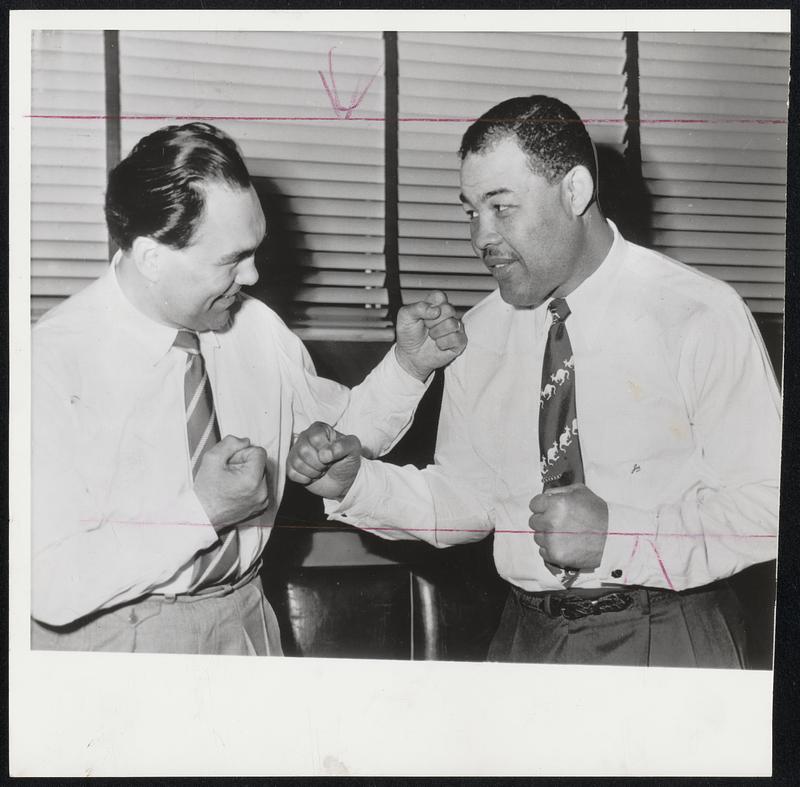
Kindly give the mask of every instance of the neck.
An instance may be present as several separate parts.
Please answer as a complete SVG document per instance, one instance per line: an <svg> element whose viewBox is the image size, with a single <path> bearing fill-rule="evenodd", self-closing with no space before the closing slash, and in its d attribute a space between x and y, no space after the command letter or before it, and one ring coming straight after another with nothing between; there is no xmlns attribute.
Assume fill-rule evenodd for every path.
<svg viewBox="0 0 800 787"><path fill-rule="evenodd" d="M581 225L578 235L579 239L575 253L575 257L578 262L575 275L571 279L564 290L556 294L562 297L566 297L597 270L605 259L613 243L613 231L595 203L593 204L580 219Z"/></svg>
<svg viewBox="0 0 800 787"><path fill-rule="evenodd" d="M597 270L607 255L613 243L613 231L605 218L600 211L595 203L586 213L586 255L589 272L587 276Z"/></svg>
<svg viewBox="0 0 800 787"><path fill-rule="evenodd" d="M141 274L130 254L123 251L120 256L116 269L117 280L124 295L127 299L138 311L154 321L162 324L169 325L163 318L157 304L154 293L153 284Z"/></svg>

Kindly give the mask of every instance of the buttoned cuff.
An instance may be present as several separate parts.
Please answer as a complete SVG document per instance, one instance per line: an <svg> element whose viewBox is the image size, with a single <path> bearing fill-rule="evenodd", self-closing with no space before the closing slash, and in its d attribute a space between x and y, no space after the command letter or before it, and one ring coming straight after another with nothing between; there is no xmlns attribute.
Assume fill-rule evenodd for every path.
<svg viewBox="0 0 800 787"><path fill-rule="evenodd" d="M370 518L373 508L369 499L370 490L375 490L378 479L374 478L375 474L373 466L376 462L362 457L358 472L349 490L341 501L324 499L324 510L328 518L351 525Z"/></svg>
<svg viewBox="0 0 800 787"><path fill-rule="evenodd" d="M639 543L642 538L653 539L656 534L656 518L654 513L622 504L608 503L608 534L600 566L595 570L595 575L600 581L615 584L635 584L634 560L639 550Z"/></svg>

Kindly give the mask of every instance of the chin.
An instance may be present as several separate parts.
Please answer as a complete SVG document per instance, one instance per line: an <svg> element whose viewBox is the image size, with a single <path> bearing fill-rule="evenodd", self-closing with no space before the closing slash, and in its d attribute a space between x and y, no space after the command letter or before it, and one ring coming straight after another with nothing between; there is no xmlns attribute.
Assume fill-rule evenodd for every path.
<svg viewBox="0 0 800 787"><path fill-rule="evenodd" d="M209 320L209 329L218 332L222 332L228 330L233 324L235 314L238 309L238 304L234 304L234 306L222 313L213 320Z"/></svg>
<svg viewBox="0 0 800 787"><path fill-rule="evenodd" d="M500 291L501 298L507 303L515 307L522 308L533 308L541 304L544 299L538 297L528 292L522 292L512 289L506 289L501 286Z"/></svg>

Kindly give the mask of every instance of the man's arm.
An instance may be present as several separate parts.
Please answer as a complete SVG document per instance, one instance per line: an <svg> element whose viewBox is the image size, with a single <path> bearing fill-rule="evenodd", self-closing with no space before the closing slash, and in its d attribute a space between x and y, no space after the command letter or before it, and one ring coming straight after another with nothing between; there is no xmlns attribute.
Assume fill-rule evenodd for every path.
<svg viewBox="0 0 800 787"><path fill-rule="evenodd" d="M561 566L594 570L602 581L680 589L701 586L736 573L753 564L776 557L779 491L780 423L779 395L772 370L756 325L742 303L739 311L705 316L690 334L682 355L679 382L689 408L696 449L692 460L698 481L679 499L667 500L651 510L638 509L610 500L605 502L581 484L549 491L532 499L530 525L545 560Z"/></svg>
<svg viewBox="0 0 800 787"><path fill-rule="evenodd" d="M93 612L138 598L170 579L199 552L218 542L218 532L234 522L249 517L265 504L266 490L263 451L238 438L228 437L204 455L194 488L190 483L167 496L158 493L147 482L132 475L122 480L127 499L119 500L107 490L95 490L80 469L85 457L76 457L80 426L71 409L70 397L45 375L35 374L33 384L33 427L32 617L49 625L62 626ZM144 469L159 461L158 455L143 457L140 466Z"/></svg>
<svg viewBox="0 0 800 787"><path fill-rule="evenodd" d="M370 457L380 456L390 450L408 429L419 401L426 389L426 382L435 369L447 364L459 355L466 345L466 337L460 321L443 293L433 292L426 300L401 308L397 322L397 342L364 381L350 390L341 385L317 376L307 351L292 334L286 335L287 349L294 359L289 369L293 391L295 432L300 433L312 423L318 421L333 425L339 432L356 435L361 442L364 455Z"/></svg>
<svg viewBox="0 0 800 787"><path fill-rule="evenodd" d="M315 493L326 497L326 512L332 518L374 533L386 539L419 539L440 547L480 540L493 530L494 524L492 493L494 480L492 472L475 453L470 442L465 417L469 410L455 367L447 368L438 433L435 463L422 470L410 465L401 467L361 457L358 443L323 424L315 424L300 436L293 447L287 465L289 478L309 487Z"/></svg>

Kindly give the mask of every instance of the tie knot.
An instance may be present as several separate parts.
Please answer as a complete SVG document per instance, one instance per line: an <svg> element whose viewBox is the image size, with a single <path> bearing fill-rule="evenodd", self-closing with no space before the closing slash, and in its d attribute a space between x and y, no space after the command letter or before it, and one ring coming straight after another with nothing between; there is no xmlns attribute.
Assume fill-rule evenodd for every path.
<svg viewBox="0 0 800 787"><path fill-rule="evenodd" d="M199 338L197 334L191 331L185 330L179 330L175 339L173 346L188 353L199 354L200 351Z"/></svg>
<svg viewBox="0 0 800 787"><path fill-rule="evenodd" d="M565 321L571 312L566 300L562 298L556 298L551 301L548 307L553 317L553 322L561 322Z"/></svg>

